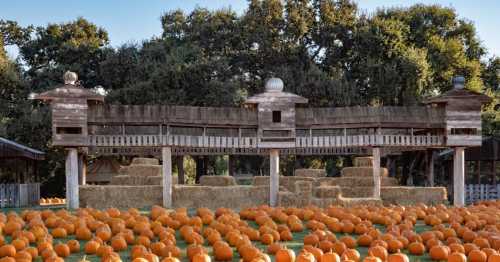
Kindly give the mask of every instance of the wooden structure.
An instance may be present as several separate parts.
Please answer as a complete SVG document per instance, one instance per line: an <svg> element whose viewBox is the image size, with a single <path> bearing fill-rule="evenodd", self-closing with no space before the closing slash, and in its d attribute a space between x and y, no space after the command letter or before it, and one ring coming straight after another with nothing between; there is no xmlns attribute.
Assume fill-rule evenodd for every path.
<svg viewBox="0 0 500 262"><path fill-rule="evenodd" d="M481 145L481 125L480 116L481 106L489 97L463 89L463 78L457 78L451 91L427 101L425 105L406 107L354 107L312 108L306 107L307 99L283 91L284 85L280 79L272 78L266 82L266 92L248 98L242 108L231 108L149 105L107 105L102 103L103 97L76 85L76 74L65 73L65 85L41 94L34 94L33 98L50 102L53 112L53 144L68 148L67 168L68 202L71 208L78 207L77 175L78 171L77 154L114 155L156 155L162 157L164 168L164 206L171 205L171 155L248 154L270 155L271 159L270 174L270 201L272 205L276 203L278 188L279 155L293 154L306 155L374 154L374 171L380 170L380 157L391 152L451 147L455 149L455 204L464 205L464 160L464 147ZM375 185L380 189L380 179L375 175ZM374 198L379 198L380 191L375 189Z"/></svg>
<svg viewBox="0 0 500 262"><path fill-rule="evenodd" d="M482 145L479 147L472 147L465 149L464 157L465 163L465 186L466 194L465 198L467 203L472 203L479 200L500 199L500 138L496 137L485 137L482 141ZM441 168L443 173L452 169L447 166L453 165L450 155L452 153L449 149L440 154L441 160L444 163Z"/></svg>
<svg viewBox="0 0 500 262"><path fill-rule="evenodd" d="M11 207L25 207L38 205L40 197L40 185L38 182L38 167L37 163L45 159L45 153L41 151L22 145L10 140L0 137L0 208Z"/></svg>

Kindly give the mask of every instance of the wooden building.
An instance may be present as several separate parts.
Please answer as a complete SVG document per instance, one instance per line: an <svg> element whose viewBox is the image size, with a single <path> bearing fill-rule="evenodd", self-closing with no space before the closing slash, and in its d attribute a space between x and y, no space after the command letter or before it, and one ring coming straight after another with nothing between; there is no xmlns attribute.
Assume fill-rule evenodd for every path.
<svg viewBox="0 0 500 262"><path fill-rule="evenodd" d="M270 155L270 205L276 204L279 185L279 155L374 155L373 165L375 189L373 198L380 198L380 156L405 151L453 148L454 170L454 203L459 206L464 205L464 148L481 145L481 105L490 100L487 96L464 89L464 77L454 78L453 89L418 106L380 107L366 106L319 108L307 107L307 99L284 91L284 84L281 79L272 78L267 81L264 93L248 98L241 108L152 105L111 105L103 103L104 97L76 85L76 74L67 72L64 86L39 94L33 94L32 98L48 102L52 105L53 144L67 148L67 202L71 208L78 207L78 185L79 155L160 155L163 161L163 206L170 206L172 200L171 155Z"/></svg>
<svg viewBox="0 0 500 262"><path fill-rule="evenodd" d="M28 147L7 139L0 137L0 207L22 207L38 205L40 197L40 187L38 173L38 162L45 160L45 153L41 151Z"/></svg>

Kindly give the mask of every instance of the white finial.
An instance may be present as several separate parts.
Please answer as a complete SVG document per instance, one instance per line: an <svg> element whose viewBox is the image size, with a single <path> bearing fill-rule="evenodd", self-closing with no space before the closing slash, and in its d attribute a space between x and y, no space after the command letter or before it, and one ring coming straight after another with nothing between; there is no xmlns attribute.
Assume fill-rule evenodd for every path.
<svg viewBox="0 0 500 262"><path fill-rule="evenodd" d="M268 92L279 92L283 91L284 85L283 81L279 78L277 78L273 77L268 80L267 81L265 85L265 90Z"/></svg>
<svg viewBox="0 0 500 262"><path fill-rule="evenodd" d="M63 76L64 84L67 85L75 85L78 78L77 74L75 72L67 71L66 71Z"/></svg>

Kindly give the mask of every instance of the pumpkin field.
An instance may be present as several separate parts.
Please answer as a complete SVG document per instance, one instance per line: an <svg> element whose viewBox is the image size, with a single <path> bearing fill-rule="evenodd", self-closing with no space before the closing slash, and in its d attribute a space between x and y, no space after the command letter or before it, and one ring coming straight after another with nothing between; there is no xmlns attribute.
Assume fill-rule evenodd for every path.
<svg viewBox="0 0 500 262"><path fill-rule="evenodd" d="M135 209L123 210L114 209L100 210L84 208L73 211L62 209L51 209L12 211L0 214L0 262L13 261L119 261L152 262L157 261L174 262L183 261L206 262L211 261L278 262L319 262L358 261L375 262L379 261L398 262L408 261L495 262L500 261L500 201L488 201L462 208L450 207L444 205L428 206L422 204L411 206L357 206L346 208L333 206L325 209L312 206L303 208L258 206L237 211L224 208L213 210L202 208L196 210L176 209L171 211L155 205L147 211Z"/></svg>

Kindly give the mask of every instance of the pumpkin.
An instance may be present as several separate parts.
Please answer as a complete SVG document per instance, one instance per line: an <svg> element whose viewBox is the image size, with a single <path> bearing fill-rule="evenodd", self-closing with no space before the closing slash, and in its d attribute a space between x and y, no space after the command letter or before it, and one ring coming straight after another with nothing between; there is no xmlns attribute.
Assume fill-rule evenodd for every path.
<svg viewBox="0 0 500 262"><path fill-rule="evenodd" d="M329 252L323 254L323 256L321 258L321 262L340 262L340 258L338 254L335 253L330 250Z"/></svg>
<svg viewBox="0 0 500 262"><path fill-rule="evenodd" d="M396 239L391 239L387 241L388 247L389 248L387 248L390 253L394 253L403 248L404 247L402 242Z"/></svg>
<svg viewBox="0 0 500 262"><path fill-rule="evenodd" d="M371 235L367 234L362 234L364 235L359 236L357 240L357 244L360 246L366 247L370 246L373 240L373 237Z"/></svg>
<svg viewBox="0 0 500 262"><path fill-rule="evenodd" d="M277 251L283 248L283 247L280 243L276 242L274 243L273 243L268 246L267 253L272 254L272 255L276 254Z"/></svg>
<svg viewBox="0 0 500 262"><path fill-rule="evenodd" d="M321 259L323 255L323 251L321 249L314 247L310 245L306 245L302 248L305 250L310 253L315 257L316 261L321 261Z"/></svg>
<svg viewBox="0 0 500 262"><path fill-rule="evenodd" d="M71 253L76 253L80 252L80 245L79 241L72 239L74 240L70 240L65 244L67 244L69 248Z"/></svg>
<svg viewBox="0 0 500 262"><path fill-rule="evenodd" d="M424 245L422 243L418 242L413 242L408 245L408 250L410 254L419 256L424 254L425 250L426 250Z"/></svg>
<svg viewBox="0 0 500 262"><path fill-rule="evenodd" d="M285 247L280 249L276 252L275 257L276 262L294 262L295 260L295 252L292 250Z"/></svg>
<svg viewBox="0 0 500 262"><path fill-rule="evenodd" d="M27 241L23 240L19 238L12 240L11 243L16 249L16 251L24 250L27 245L28 244Z"/></svg>
<svg viewBox="0 0 500 262"><path fill-rule="evenodd" d="M488 262L500 262L500 254L498 253L497 253L490 255L488 258Z"/></svg>
<svg viewBox="0 0 500 262"><path fill-rule="evenodd" d="M332 250L333 247L333 243L330 241L325 239L325 240L320 241L318 247L324 252L328 252L328 251Z"/></svg>
<svg viewBox="0 0 500 262"><path fill-rule="evenodd" d="M61 243L59 243L54 246L54 250L58 256L64 258L69 256L71 252L70 253L70 249L68 245Z"/></svg>
<svg viewBox="0 0 500 262"><path fill-rule="evenodd" d="M8 244L0 247L0 257L14 257L16 254L16 249L13 245L9 244Z"/></svg>
<svg viewBox="0 0 500 262"><path fill-rule="evenodd" d="M382 246L374 246L369 248L368 253L372 255L373 256L380 258L382 261L386 261L387 257L388 257L388 253L387 249Z"/></svg>
<svg viewBox="0 0 500 262"><path fill-rule="evenodd" d="M16 261L32 261L32 257L30 253L28 251L22 250L24 251L17 252L15 256Z"/></svg>
<svg viewBox="0 0 500 262"><path fill-rule="evenodd" d="M58 228L53 229L51 233L51 235L55 238L65 238L67 237L67 233L66 229L61 227L56 227Z"/></svg>
<svg viewBox="0 0 500 262"><path fill-rule="evenodd" d="M342 259L343 261L347 260L351 260L357 262L360 260L360 253L355 249L346 249L342 255Z"/></svg>
<svg viewBox="0 0 500 262"><path fill-rule="evenodd" d="M191 261L194 256L194 255L202 253L207 253L203 246L196 244L191 244L193 245L189 245L186 250L187 257L188 257Z"/></svg>
<svg viewBox="0 0 500 262"><path fill-rule="evenodd" d="M392 254L388 256L387 261L388 262L409 262L409 259L407 255L399 252Z"/></svg>
<svg viewBox="0 0 500 262"><path fill-rule="evenodd" d="M473 262L486 262L487 260L487 254L480 250L473 250L471 251L470 251L467 258L468 258L468 261Z"/></svg>
<svg viewBox="0 0 500 262"><path fill-rule="evenodd" d="M447 260L449 253L450 249L448 247L444 246L436 245L437 246L433 246L429 251L429 254L432 260Z"/></svg>
<svg viewBox="0 0 500 262"><path fill-rule="evenodd" d="M305 236L303 241L304 245L310 245L314 246L318 244L319 242L319 237L315 234L309 234Z"/></svg>
<svg viewBox="0 0 500 262"><path fill-rule="evenodd" d="M466 258L465 254L458 252L454 252L448 256L448 262L467 262L467 256Z"/></svg>
<svg viewBox="0 0 500 262"><path fill-rule="evenodd" d="M111 246L105 245L100 245L96 252L96 256L103 257L113 252L113 250Z"/></svg>
<svg viewBox="0 0 500 262"><path fill-rule="evenodd" d="M126 240L122 237L120 236L116 236L111 239L111 247L112 247L114 251L121 251L126 250L128 245L127 244Z"/></svg>
<svg viewBox="0 0 500 262"><path fill-rule="evenodd" d="M334 243L333 244L333 249L332 247L333 252L334 252L338 254L342 254L347 248L345 243L338 241Z"/></svg>
<svg viewBox="0 0 500 262"><path fill-rule="evenodd" d="M273 235L269 233L266 233L261 235L261 240L260 238L261 243L265 245L269 245L273 243L274 241Z"/></svg>
<svg viewBox="0 0 500 262"><path fill-rule="evenodd" d="M303 250L297 257L296 262L316 262L316 260L313 254L305 250Z"/></svg>
<svg viewBox="0 0 500 262"><path fill-rule="evenodd" d="M373 256L370 252L368 256L364 258L362 262L383 262L379 257Z"/></svg>
<svg viewBox="0 0 500 262"><path fill-rule="evenodd" d="M81 240L89 241L92 237L92 233L89 229L85 227L86 228L81 227L83 228L77 228L75 232L76 239Z"/></svg>
<svg viewBox="0 0 500 262"><path fill-rule="evenodd" d="M355 239L350 236L344 236L339 239L339 240L345 244L347 248L351 248L352 249L357 247L357 243Z"/></svg>
<svg viewBox="0 0 500 262"><path fill-rule="evenodd" d="M209 256L205 253L198 253L196 254L192 257L191 262L211 262L211 260L210 256Z"/></svg>
<svg viewBox="0 0 500 262"><path fill-rule="evenodd" d="M35 259L38 257L38 249L34 247L28 247L24 250L28 252L29 252L32 258Z"/></svg>
<svg viewBox="0 0 500 262"><path fill-rule="evenodd" d="M227 244L222 244L224 245L219 245L216 249L214 246L214 254L215 260L220 261L228 261L232 260L233 256L233 252L229 245Z"/></svg>
<svg viewBox="0 0 500 262"><path fill-rule="evenodd" d="M84 247L84 250L86 254L96 254L98 249L100 246L100 245L97 241L91 240L86 243Z"/></svg>

